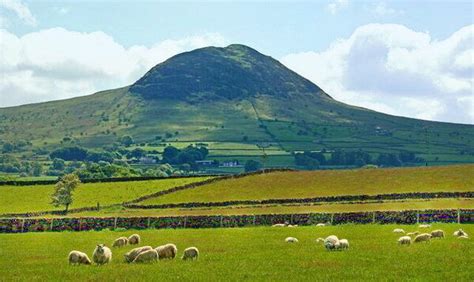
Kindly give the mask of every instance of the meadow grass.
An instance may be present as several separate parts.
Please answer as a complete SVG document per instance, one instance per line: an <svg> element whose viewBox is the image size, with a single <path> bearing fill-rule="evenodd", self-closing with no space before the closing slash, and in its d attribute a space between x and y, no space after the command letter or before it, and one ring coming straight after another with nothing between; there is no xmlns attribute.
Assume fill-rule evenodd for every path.
<svg viewBox="0 0 474 282"><path fill-rule="evenodd" d="M310 213L336 213L341 212L384 211L415 210L422 210L435 209L439 210L448 209L474 209L474 199L431 199L428 200L387 201L382 203L377 202L357 203L353 204L345 203L336 203L316 205L266 205L221 207L205 208L181 208L159 209L131 209L120 206L116 206L96 211L89 211L77 213L71 213L67 216L72 217L88 216L93 217L117 217L176 216L199 215L238 215L261 214L287 214ZM64 217L63 216L49 216L47 217Z"/></svg>
<svg viewBox="0 0 474 282"><path fill-rule="evenodd" d="M306 198L322 196L373 194L419 192L457 191L472 191L474 187L474 165L460 165L458 166L428 167L406 168L374 169L307 171L274 172L215 182L210 184L146 200L140 203L145 205L156 204L195 202L219 202L235 200L250 200L296 198Z"/></svg>
<svg viewBox="0 0 474 282"><path fill-rule="evenodd" d="M77 208L91 206L95 206L98 202L102 206L121 203L138 197L174 187L204 180L209 177L194 177L190 178L180 178L140 181L117 182L99 183L88 183L80 184L74 193L74 201L70 208ZM0 186L0 214L5 213L17 213L63 209L62 207L56 208L52 206L50 196L54 190L54 185L35 185L31 186Z"/></svg>
<svg viewBox="0 0 474 282"><path fill-rule="evenodd" d="M392 232L395 227L401 227L408 231L415 231L417 226L373 225L347 225L322 227L275 228L267 227L215 229L198 229L127 231L54 232L15 234L0 234L0 278L6 281L118 281L142 281L146 280L189 281L333 281L359 280L364 281L474 281L474 266L472 262L474 244L472 239L464 240L452 237L453 231L461 227L471 235L474 231L474 225L440 224L433 224L432 229L444 229L447 235L445 239L435 239L427 243L419 243L408 246L399 246L396 241L400 235ZM170 242L177 244L179 257L185 247L196 246L200 251L199 260L185 262L178 259L150 264L126 264L122 255L133 247L127 246L120 249L113 248L113 259L110 264L102 266L69 266L67 260L67 255L72 250L84 251L91 257L95 245L101 243L111 245L114 239L120 236L127 236L135 232L141 235L143 245L157 246ZM347 251L326 251L323 246L315 241L317 237L325 237L333 234L349 240L351 248ZM298 238L300 242L292 244L283 242L288 235Z"/></svg>

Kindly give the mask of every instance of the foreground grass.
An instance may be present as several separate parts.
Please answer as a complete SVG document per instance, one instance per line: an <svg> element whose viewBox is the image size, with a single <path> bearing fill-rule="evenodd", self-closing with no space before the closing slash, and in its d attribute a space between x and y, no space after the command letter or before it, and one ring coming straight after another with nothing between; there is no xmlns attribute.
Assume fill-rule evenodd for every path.
<svg viewBox="0 0 474 282"><path fill-rule="evenodd" d="M193 189L185 190L159 197L146 200L140 203L145 205L150 204L181 203L188 202L218 202L234 200L251 200L289 198L306 198L322 196L372 194L419 192L457 191L472 191L474 187L474 165L464 165L460 166L426 167L408 168L339 170L278 172L256 175L216 182Z"/></svg>
<svg viewBox="0 0 474 282"><path fill-rule="evenodd" d="M92 211L77 213L70 213L68 217L79 217L83 216L94 217L136 217L159 216L176 216L199 215L227 215L270 214L320 213L350 212L371 211L386 211L409 210L448 209L474 209L474 199L434 199L430 200L388 201L383 203L377 202L372 202L351 204L347 203L337 203L317 205L269 205L247 206L218 207L208 208L184 208L162 209L130 209L119 206L112 207L98 211ZM64 217L62 216L47 216L50 217Z"/></svg>
<svg viewBox="0 0 474 282"><path fill-rule="evenodd" d="M209 177L194 177L192 178L180 178L143 181L114 182L106 183L90 183L82 184L74 191L74 201L70 208L77 208L89 206L95 206L98 202L102 206L113 204L118 204L145 195L178 186L207 179ZM50 196L54 190L54 185L35 185L33 186L0 186L0 214L5 213L18 213L62 209L60 208L54 208L50 203L51 201Z"/></svg>
<svg viewBox="0 0 474 282"><path fill-rule="evenodd" d="M0 277L6 281L16 280L25 281L69 281L73 280L102 281L124 280L145 281L167 280L204 281L240 281L244 280L289 281L342 280L398 281L404 280L443 281L474 281L474 267L472 261L474 246L472 239L464 240L453 238L451 234L460 225L450 224L436 224L432 227L446 230L447 238L408 246L398 246L396 241L399 235L392 233L394 225L348 225L323 227L273 228L269 227L226 229L204 229L158 230L138 231L142 238L143 244L155 246L173 241L178 247L179 257L185 247L192 246L198 247L201 253L199 260L194 262L184 262L178 259L143 265L126 264L123 260L123 254L132 248L113 249L113 260L111 264L103 266L69 266L67 262L67 254L74 249L85 251L91 258L94 245L101 243L111 244L116 237L130 235L133 231L119 232L112 231L92 232L4 234L0 235ZM350 250L342 252L328 252L320 245L315 243L316 237L324 237L335 234L350 241ZM291 244L283 242L286 236L296 236L301 243ZM462 228L470 234L474 234L474 225L463 225ZM401 226L406 230L415 230L416 226Z"/></svg>

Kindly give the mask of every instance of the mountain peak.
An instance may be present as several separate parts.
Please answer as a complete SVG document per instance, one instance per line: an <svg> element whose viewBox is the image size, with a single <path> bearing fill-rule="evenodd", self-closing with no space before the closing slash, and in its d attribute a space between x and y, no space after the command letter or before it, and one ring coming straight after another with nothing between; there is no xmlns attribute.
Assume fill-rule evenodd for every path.
<svg viewBox="0 0 474 282"><path fill-rule="evenodd" d="M165 98L186 100L198 96L200 100L225 98L230 99L254 97L258 95L267 95L285 97L296 95L317 95L321 90L318 86L290 70L273 58L262 54L248 46L240 44L232 44L226 47L206 47L179 54L154 67L130 87L131 92L142 96L147 99Z"/></svg>

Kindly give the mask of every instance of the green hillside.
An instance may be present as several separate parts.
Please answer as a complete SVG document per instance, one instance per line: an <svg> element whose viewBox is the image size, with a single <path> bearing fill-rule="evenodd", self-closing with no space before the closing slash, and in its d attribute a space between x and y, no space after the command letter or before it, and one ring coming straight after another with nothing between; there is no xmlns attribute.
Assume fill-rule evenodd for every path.
<svg viewBox="0 0 474 282"><path fill-rule="evenodd" d="M209 159L221 161L237 159L242 163L250 159L260 160L266 166L295 166L293 152L343 149L347 151L363 150L371 154L406 151L412 152L432 164L461 163L474 162L474 126L426 121L392 116L344 104L333 99L316 85L293 72L274 59L243 45L231 45L225 48L208 47L177 55L153 68L133 85L72 99L0 109L0 142L4 144L8 142L19 146L11 153L22 159L45 160L48 153L59 146L77 145L98 150L111 145L124 135L132 135L136 144L129 149L139 146L147 150L161 151L169 144L181 147L196 143L204 143L209 149ZM234 168L234 172L240 172L243 168Z"/></svg>

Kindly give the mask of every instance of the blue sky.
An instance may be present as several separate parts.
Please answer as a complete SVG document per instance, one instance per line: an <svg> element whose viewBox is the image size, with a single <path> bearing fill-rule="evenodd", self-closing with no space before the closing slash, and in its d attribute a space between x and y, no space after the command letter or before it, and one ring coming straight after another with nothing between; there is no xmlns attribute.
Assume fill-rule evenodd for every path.
<svg viewBox="0 0 474 282"><path fill-rule="evenodd" d="M131 83L150 67L176 53L208 45L224 46L231 43L243 43L280 60L286 65L316 83L338 100L393 114L434 120L473 123L473 18L474 10L472 1L354 1L348 0L314 1L211 1L167 2L145 1L34 1L0 0L0 27L3 31L0 41L0 46L5 64L0 69L3 79L0 83L0 107L89 94L102 89L122 86ZM15 47L23 52L10 53ZM449 61L457 62L446 66Z"/></svg>

